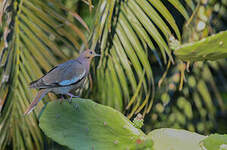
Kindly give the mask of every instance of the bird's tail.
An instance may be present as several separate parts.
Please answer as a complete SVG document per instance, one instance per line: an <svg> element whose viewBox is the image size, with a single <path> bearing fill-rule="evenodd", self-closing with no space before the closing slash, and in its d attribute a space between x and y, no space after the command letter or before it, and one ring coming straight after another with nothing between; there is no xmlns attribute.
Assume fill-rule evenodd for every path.
<svg viewBox="0 0 227 150"><path fill-rule="evenodd" d="M28 115L31 111L32 113L32 111L38 103L50 90L48 89L41 89L36 96L28 108L25 112L24 115Z"/></svg>

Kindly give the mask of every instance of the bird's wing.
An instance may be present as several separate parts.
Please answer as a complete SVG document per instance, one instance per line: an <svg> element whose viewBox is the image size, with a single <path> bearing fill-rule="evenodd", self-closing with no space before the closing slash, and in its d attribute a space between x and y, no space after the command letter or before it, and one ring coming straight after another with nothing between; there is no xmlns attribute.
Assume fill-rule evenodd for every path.
<svg viewBox="0 0 227 150"><path fill-rule="evenodd" d="M36 81L31 84L31 87L38 88L49 88L53 87L66 86L74 84L83 79L86 75L86 70L84 66L78 61L74 60L71 60L61 64L50 71L45 75L43 77Z"/></svg>
<svg viewBox="0 0 227 150"><path fill-rule="evenodd" d="M73 65L64 72L64 74L61 79L58 83L58 85L63 86L71 85L76 83L82 80L86 75L86 71L85 66L84 68L81 64L75 63Z"/></svg>

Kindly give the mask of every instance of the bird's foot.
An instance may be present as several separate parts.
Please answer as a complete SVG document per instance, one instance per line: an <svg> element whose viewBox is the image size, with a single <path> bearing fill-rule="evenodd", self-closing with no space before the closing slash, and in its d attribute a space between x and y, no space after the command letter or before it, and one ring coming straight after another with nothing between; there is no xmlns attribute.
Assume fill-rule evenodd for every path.
<svg viewBox="0 0 227 150"><path fill-rule="evenodd" d="M68 101L70 105L72 102L72 97L71 96L69 100Z"/></svg>
<svg viewBox="0 0 227 150"><path fill-rule="evenodd" d="M60 103L61 105L64 99L63 95L62 94L60 101Z"/></svg>
<svg viewBox="0 0 227 150"><path fill-rule="evenodd" d="M72 98L78 98L80 96L76 96L70 93L68 93L66 94L70 96L69 103L72 103Z"/></svg>

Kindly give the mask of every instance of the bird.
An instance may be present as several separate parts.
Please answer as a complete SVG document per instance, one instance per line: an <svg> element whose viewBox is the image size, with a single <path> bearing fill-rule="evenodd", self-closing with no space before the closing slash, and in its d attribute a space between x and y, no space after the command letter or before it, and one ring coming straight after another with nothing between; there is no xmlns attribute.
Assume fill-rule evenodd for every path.
<svg viewBox="0 0 227 150"><path fill-rule="evenodd" d="M24 115L27 115L32 112L35 107L38 103L47 93L52 92L56 94L66 95L70 96L70 100L74 97L79 97L74 95L71 92L81 87L89 73L90 64L92 59L97 56L101 56L98 54L94 52L96 51L88 49L83 52L82 52L78 58L67 61L53 68L43 76L37 80L34 81L30 83L30 88L34 88L39 89L39 90L36 96L30 105L24 113Z"/></svg>

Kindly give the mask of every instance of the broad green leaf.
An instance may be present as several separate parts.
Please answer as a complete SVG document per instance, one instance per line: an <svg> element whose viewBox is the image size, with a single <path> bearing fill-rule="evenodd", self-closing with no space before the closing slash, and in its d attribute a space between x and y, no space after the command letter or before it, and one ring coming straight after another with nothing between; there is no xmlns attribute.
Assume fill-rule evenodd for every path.
<svg viewBox="0 0 227 150"><path fill-rule="evenodd" d="M199 41L193 43L189 43L181 46L174 51L174 54L179 58L185 61L194 61L213 60L217 60L223 58L227 58L227 31L226 31L210 36Z"/></svg>
<svg viewBox="0 0 227 150"><path fill-rule="evenodd" d="M175 129L161 128L163 129L158 129L151 131L148 135L153 141L154 143L153 148L156 150L201 150L200 145L200 141L201 141L207 137L196 133L190 132L185 130Z"/></svg>
<svg viewBox="0 0 227 150"><path fill-rule="evenodd" d="M201 142L201 146L203 150L227 150L227 134L223 135L217 134L211 134L213 135L208 135L210 136L206 138Z"/></svg>
<svg viewBox="0 0 227 150"><path fill-rule="evenodd" d="M71 104L64 102L61 105L59 101L50 102L41 116L39 125L46 135L50 137L60 144L65 145L72 149L79 150L86 150L90 149L99 150L104 150L129 149L137 144L137 140L143 140L145 135L140 129L135 128L131 122L119 112L107 106L101 105L87 99L73 99Z"/></svg>

